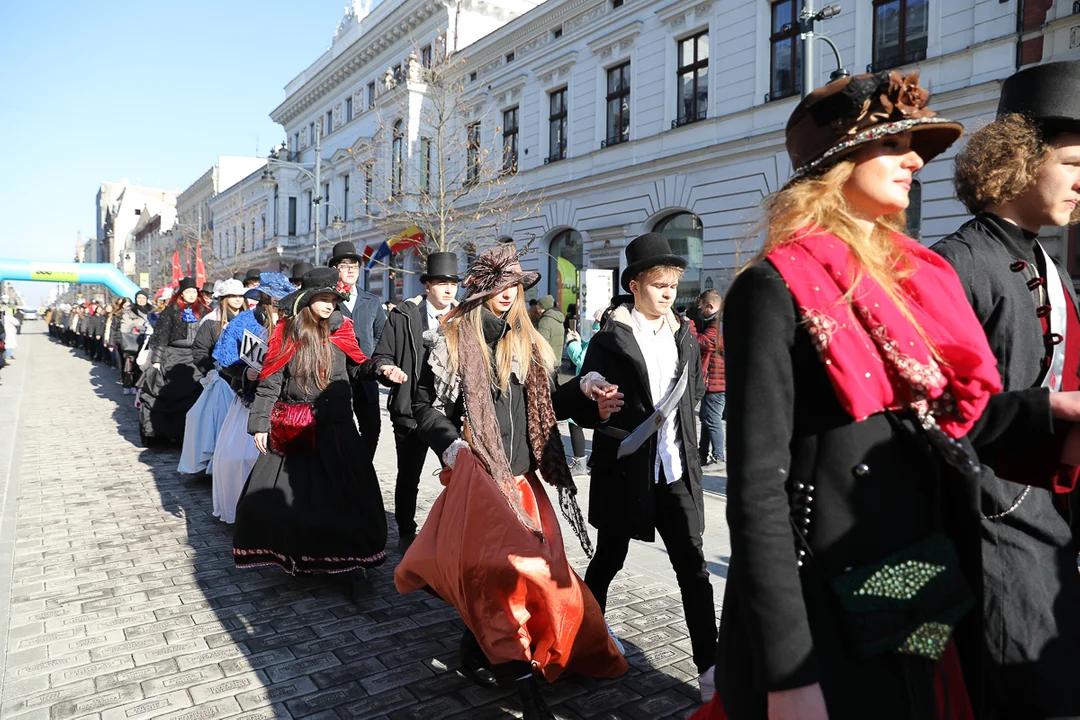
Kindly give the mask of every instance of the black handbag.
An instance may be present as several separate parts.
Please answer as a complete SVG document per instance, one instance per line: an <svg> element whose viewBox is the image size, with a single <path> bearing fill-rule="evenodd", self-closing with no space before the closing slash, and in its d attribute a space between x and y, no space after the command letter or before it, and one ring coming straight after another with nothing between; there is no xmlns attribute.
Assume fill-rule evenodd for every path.
<svg viewBox="0 0 1080 720"><path fill-rule="evenodd" d="M139 352L141 345L142 334L133 332L123 332L118 334L120 335L120 345L122 353L130 353L134 354Z"/></svg>

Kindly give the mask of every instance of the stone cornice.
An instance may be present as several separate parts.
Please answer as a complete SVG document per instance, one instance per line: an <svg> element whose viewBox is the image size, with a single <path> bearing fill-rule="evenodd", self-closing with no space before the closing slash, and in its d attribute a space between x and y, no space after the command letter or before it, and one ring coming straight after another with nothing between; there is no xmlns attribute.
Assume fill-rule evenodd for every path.
<svg viewBox="0 0 1080 720"><path fill-rule="evenodd" d="M494 100L495 104L501 107L509 105L520 98L522 89L528 84L529 76L525 72L503 81L491 87L490 92Z"/></svg>
<svg viewBox="0 0 1080 720"><path fill-rule="evenodd" d="M598 56L605 57L612 55L616 45L622 52L632 46L634 39L644 30L644 23L640 21L634 21L595 40L588 43L588 47Z"/></svg>
<svg viewBox="0 0 1080 720"><path fill-rule="evenodd" d="M547 88L556 83L565 79L569 76L571 69L576 62L578 53L574 50L563 54L539 66L535 67L533 71L539 82L543 87Z"/></svg>
<svg viewBox="0 0 1080 720"><path fill-rule="evenodd" d="M270 113L271 119L280 124L286 126L318 101L324 98L351 77L377 59L384 51L398 43L411 37L412 30L445 8L444 4L435 0L428 0L412 10L397 9L362 36L337 58L332 61Z"/></svg>
<svg viewBox="0 0 1080 720"><path fill-rule="evenodd" d="M660 21L664 24L673 27L680 27L685 25L688 16L692 13L697 21L712 9L712 0L680 0L659 10L655 13Z"/></svg>

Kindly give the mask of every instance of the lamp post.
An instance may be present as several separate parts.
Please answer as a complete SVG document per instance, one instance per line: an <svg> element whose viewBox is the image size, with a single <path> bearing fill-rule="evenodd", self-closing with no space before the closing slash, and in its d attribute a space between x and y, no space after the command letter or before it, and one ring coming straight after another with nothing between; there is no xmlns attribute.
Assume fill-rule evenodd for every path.
<svg viewBox="0 0 1080 720"><path fill-rule="evenodd" d="M320 262L318 207L323 199L319 194L321 190L321 132L317 129L315 135L315 151L314 172L306 168L313 163L300 163L278 159L279 148L275 148L267 159L267 165L262 175L262 185L268 189L278 184L271 169L276 167L293 169L301 173L313 183L311 210L311 216L315 234L314 241L314 265L318 266Z"/></svg>
<svg viewBox="0 0 1080 720"><path fill-rule="evenodd" d="M814 42L817 37L815 31L815 23L837 16L841 11L840 5L829 5L818 11L814 11L814 0L804 0L798 26L803 45L803 88L802 92L803 98L814 90L814 83L816 75L815 66ZM834 43L825 36L819 38L828 43L833 50L838 68L830 75L830 80L835 80L849 75L848 71L842 65L839 52Z"/></svg>

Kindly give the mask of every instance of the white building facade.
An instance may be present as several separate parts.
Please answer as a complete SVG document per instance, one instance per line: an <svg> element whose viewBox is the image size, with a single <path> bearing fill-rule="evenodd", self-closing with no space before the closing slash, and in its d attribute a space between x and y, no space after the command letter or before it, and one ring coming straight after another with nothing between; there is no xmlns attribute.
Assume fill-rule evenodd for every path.
<svg viewBox="0 0 1080 720"><path fill-rule="evenodd" d="M690 264L678 301L689 305L705 288L726 289L735 268L760 248L760 208L763 198L781 187L792 172L784 146L784 126L801 93L800 47L790 25L798 11L798 0L548 0L542 3L472 0L450 8L433 0L385 2L368 15L351 10L339 25L332 48L286 87L286 100L270 115L286 130L288 159L310 164L319 138L323 159L320 189L301 173L276 169L275 197L266 198L285 260L312 259L316 223L323 262L333 242L346 238L362 248L380 245L388 233L373 207L365 168L399 162L406 173L422 173L425 149L419 119L426 95L422 69L432 48L456 51L475 99L473 114L462 123L479 128L479 144L512 155L513 185L533 190L541 199L537 212L506 231L518 243L529 241L542 252L529 255L525 263L545 275L535 294L553 293L564 306L575 299L579 278L567 268L603 268L619 277L625 244L643 232L662 231ZM918 71L937 112L974 128L994 117L1002 80L1026 64L1080 58L1080 9L1067 0L841 0L842 14L818 25L836 44L843 63L852 73L880 70ZM909 231L928 245L959 227L968 214L954 198L951 161L955 148L923 169L914 189ZM412 295L420 288L411 274L390 283L374 272L370 288L388 298ZM1053 228L1044 239L1073 269L1076 240ZM818 85L825 84L836 65L831 49L818 42ZM326 199L312 219L312 197ZM382 132L391 121L400 132Z"/></svg>

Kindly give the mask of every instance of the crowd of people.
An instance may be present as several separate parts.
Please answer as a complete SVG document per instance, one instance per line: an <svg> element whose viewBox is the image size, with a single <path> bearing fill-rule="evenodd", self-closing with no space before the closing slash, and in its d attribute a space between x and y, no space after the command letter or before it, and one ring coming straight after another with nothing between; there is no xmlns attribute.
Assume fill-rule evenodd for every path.
<svg viewBox="0 0 1080 720"><path fill-rule="evenodd" d="M388 525L373 460L380 433L380 384L385 385L397 459L393 512L403 558L393 572L398 592L430 591L454 607L467 628L461 639L461 671L479 685L516 687L526 720L551 719L543 688L566 672L611 679L628 671L622 644L604 622L609 588L634 541L663 542L677 580L702 702L695 720L1029 719L1080 718L1080 631L1074 487L1080 472L1080 316L1068 273L1037 241L1040 228L1080 220L1080 62L1026 68L1005 82L996 121L974 132L954 162L957 194L975 218L930 250L903 234L913 175L958 140L964 128L932 111L916 74L878 73L839 79L809 94L795 109L785 129L793 176L765 202L764 247L722 297L706 290L689 319L672 307L687 263L661 234L647 233L627 244L619 296L581 332L576 306L560 310L552 296L525 300L541 277L524 269L513 245L480 251L462 278L454 253L428 254L422 294L389 307L358 286L361 257L349 241L335 244L328 267L295 266L290 276L254 271L201 289L189 278L152 310L144 293L129 302L56 307L47 319L54 338L120 370L125 390L134 387L144 439L182 442L180 472L212 477L215 514L234 525L234 558L240 567L276 566L291 574L334 573L359 597L370 587L367 571L385 563ZM706 521L701 477L708 467L726 468L730 564L719 627L703 540ZM441 494L420 524L416 496L428 448L441 463ZM568 527L590 560L583 579L567 561L563 530ZM581 513L575 477L589 475L588 523ZM569 454L558 426L570 420Z"/></svg>

